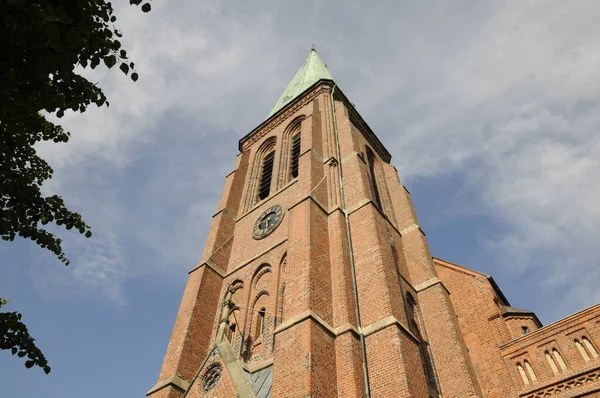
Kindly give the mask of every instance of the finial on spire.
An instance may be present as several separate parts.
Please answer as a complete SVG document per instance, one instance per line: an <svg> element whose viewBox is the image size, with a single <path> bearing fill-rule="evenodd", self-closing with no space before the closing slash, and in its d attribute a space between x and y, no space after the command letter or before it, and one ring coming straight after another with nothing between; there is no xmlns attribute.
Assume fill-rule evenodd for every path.
<svg viewBox="0 0 600 398"><path fill-rule="evenodd" d="M313 43L311 49L311 51L315 51L316 53L316 45L317 44Z"/></svg>

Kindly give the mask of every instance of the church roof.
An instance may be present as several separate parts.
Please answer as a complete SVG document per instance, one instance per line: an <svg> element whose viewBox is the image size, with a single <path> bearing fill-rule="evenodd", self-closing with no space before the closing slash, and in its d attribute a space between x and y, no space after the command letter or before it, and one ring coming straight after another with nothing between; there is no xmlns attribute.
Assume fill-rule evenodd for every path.
<svg viewBox="0 0 600 398"><path fill-rule="evenodd" d="M307 58L298 70L277 102L267 117L267 119L277 112L294 99L319 80L324 79L333 80L333 77L324 63L317 54L315 49L312 48Z"/></svg>

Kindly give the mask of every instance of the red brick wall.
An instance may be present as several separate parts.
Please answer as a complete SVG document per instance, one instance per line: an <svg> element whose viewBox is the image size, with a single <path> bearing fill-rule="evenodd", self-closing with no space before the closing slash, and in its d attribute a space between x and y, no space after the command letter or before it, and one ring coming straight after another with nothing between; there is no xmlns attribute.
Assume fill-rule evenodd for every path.
<svg viewBox="0 0 600 398"><path fill-rule="evenodd" d="M500 308L494 300L496 296L486 276L467 270L461 270L457 267L452 268L441 261L435 261L436 267L440 279L450 292L450 297L454 308L480 384L485 397L498 398L513 396L517 390L498 347L512 338L504 320L500 316Z"/></svg>
<svg viewBox="0 0 600 398"><path fill-rule="evenodd" d="M505 397L534 393L523 386L515 367L516 358L527 357L539 376L537 387L557 380L543 365L543 352L533 347L536 333L513 341L526 319L502 317L491 286L484 276L434 264L423 232L419 228L409 194L400 183L395 169L384 161L386 154L339 91L332 106L330 94L331 84L325 81L267 122L243 142L242 153L237 157L233 172L226 176L223 193L211 225L200 265L190 274L158 381L162 383L177 375L190 382L215 341L224 298L232 283L238 288L231 299L238 307L228 319L239 327L231 345L245 366L261 366L273 362L273 397L362 397L366 393L360 332L364 333L371 397L429 397L429 389L420 345L427 341L444 398ZM259 202L255 194L260 174L260 146L273 140L276 153L270 196ZM584 362L573 346L571 335L552 332L552 343L561 349L572 371L594 371L596 362ZM254 240L252 233L257 217L274 204L283 207L282 224L264 239ZM291 181L283 165L288 165L290 127L299 120L302 137L298 178ZM420 333L410 330L405 301L408 290L415 297L421 318ZM215 390L206 395L193 385L188 396L235 396L231 380L224 376ZM568 327L574 333L585 333L597 345L600 339L596 317L577 320L584 331ZM156 392L152 397L180 397L182 392L171 385ZM257 310L264 307L267 315L262 336L256 333ZM381 205L374 204L373 177L377 184ZM372 171L367 157L368 147L376 154ZM347 221L350 229L352 248L348 246Z"/></svg>

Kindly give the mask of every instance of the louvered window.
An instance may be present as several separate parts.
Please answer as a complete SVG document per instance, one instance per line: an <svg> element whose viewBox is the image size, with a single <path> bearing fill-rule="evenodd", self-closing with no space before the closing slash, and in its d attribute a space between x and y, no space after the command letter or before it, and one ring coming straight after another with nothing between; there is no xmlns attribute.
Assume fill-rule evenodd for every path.
<svg viewBox="0 0 600 398"><path fill-rule="evenodd" d="M270 152L264 159L263 161L261 177L259 188L259 192L258 196L260 200L264 199L269 196L272 176L273 168L274 156L274 152Z"/></svg>
<svg viewBox="0 0 600 398"><path fill-rule="evenodd" d="M298 173L299 159L301 144L301 138L300 134L295 134L292 139L291 154L291 168L290 166L291 177L294 178L298 177Z"/></svg>

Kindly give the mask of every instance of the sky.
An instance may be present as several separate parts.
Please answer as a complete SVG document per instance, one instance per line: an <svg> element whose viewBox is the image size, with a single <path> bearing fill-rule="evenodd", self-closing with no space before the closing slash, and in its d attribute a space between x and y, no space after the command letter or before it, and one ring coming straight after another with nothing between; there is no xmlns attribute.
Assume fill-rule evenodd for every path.
<svg viewBox="0 0 600 398"><path fill-rule="evenodd" d="M153 1L149 15L123 4L117 10L117 27L123 31L123 42L141 78L135 84L115 68L81 72L103 88L111 107L66 114L60 121L73 135L67 144L43 144L37 149L56 171L44 189L47 194L59 193L71 209L81 213L94 232L91 239L56 228L72 265L65 267L54 257L27 240L0 243L3 275L0 281L1 296L13 299L6 311L19 311L53 369L49 376L37 368L25 369L22 360L0 351L0 397L142 397L156 382L189 270L196 265L227 174L233 169L239 139L261 124L314 44L336 81L392 155L392 160L410 193L433 255L493 276L513 306L535 311L545 325L599 302L600 183L600 134L600 27L597 22L600 1L487 0L360 1L182 0L175 2Z"/></svg>

